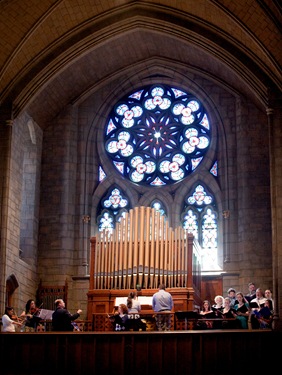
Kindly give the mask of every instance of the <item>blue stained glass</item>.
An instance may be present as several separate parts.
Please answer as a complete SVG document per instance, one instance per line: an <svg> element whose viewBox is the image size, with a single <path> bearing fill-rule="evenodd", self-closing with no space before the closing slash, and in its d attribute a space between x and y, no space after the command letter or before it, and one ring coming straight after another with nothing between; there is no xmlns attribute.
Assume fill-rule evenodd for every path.
<svg viewBox="0 0 282 375"><path fill-rule="evenodd" d="M216 216L212 210L211 209L207 209L207 211L203 218L202 231L203 229L203 240L202 244L203 248L216 248L217 246L217 223Z"/></svg>
<svg viewBox="0 0 282 375"><path fill-rule="evenodd" d="M151 207L155 209L156 211L160 213L161 216L166 216L166 215L165 211L161 202L157 200L156 199L153 203L152 201Z"/></svg>
<svg viewBox="0 0 282 375"><path fill-rule="evenodd" d="M183 90L165 85L153 85L141 89L121 99L112 110L108 119L105 134L105 148L109 157L122 175L135 183L153 186L160 186L174 183L182 180L194 171L204 157L210 145L210 128L207 115L201 102L192 95ZM150 164L146 164L145 160L150 160Z"/></svg>
<svg viewBox="0 0 282 375"><path fill-rule="evenodd" d="M195 204L199 206L203 205L204 204L210 204L213 200L212 196L207 195L207 194L203 186L202 185L198 185L195 189L194 193L189 197L188 198L187 200L189 204Z"/></svg>
<svg viewBox="0 0 282 375"><path fill-rule="evenodd" d="M213 165L211 169L210 168L210 173L214 175L216 178L218 174L218 169L217 160Z"/></svg>
<svg viewBox="0 0 282 375"><path fill-rule="evenodd" d="M199 165L203 158L202 157L200 158L193 159L191 160L192 164L192 170L193 170Z"/></svg>
<svg viewBox="0 0 282 375"><path fill-rule="evenodd" d="M139 100L143 91L142 89L141 91L139 91L135 93L128 97L132 98L135 98Z"/></svg>
<svg viewBox="0 0 282 375"><path fill-rule="evenodd" d="M196 239L198 239L198 235L199 231L198 226L198 222L196 214L190 209L185 216L183 225L184 229L188 230L188 232L193 234Z"/></svg>
<svg viewBox="0 0 282 375"><path fill-rule="evenodd" d="M105 230L111 232L113 231L114 227L114 220L112 216L107 212L104 212L102 216L99 221L99 231L101 231Z"/></svg>
<svg viewBox="0 0 282 375"><path fill-rule="evenodd" d="M99 182L102 182L106 177L106 175L102 167L100 165L99 168Z"/></svg>
<svg viewBox="0 0 282 375"><path fill-rule="evenodd" d="M114 164L118 171L122 173L123 175L124 169L124 163L120 162L115 162L114 160Z"/></svg>

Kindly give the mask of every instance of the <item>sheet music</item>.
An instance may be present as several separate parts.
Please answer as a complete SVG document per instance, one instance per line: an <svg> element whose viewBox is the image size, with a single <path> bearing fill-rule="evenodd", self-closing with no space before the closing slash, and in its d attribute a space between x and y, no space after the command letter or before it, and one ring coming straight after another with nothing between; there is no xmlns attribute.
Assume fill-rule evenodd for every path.
<svg viewBox="0 0 282 375"><path fill-rule="evenodd" d="M143 305L147 305L152 306L152 297L144 296L139 296L138 298L138 302L139 300L141 306ZM118 297L115 299L115 303L114 306L116 307L121 304L127 304L127 297Z"/></svg>
<svg viewBox="0 0 282 375"><path fill-rule="evenodd" d="M45 309L41 309L39 315L37 316L43 320L52 320L52 315L54 311L52 310Z"/></svg>

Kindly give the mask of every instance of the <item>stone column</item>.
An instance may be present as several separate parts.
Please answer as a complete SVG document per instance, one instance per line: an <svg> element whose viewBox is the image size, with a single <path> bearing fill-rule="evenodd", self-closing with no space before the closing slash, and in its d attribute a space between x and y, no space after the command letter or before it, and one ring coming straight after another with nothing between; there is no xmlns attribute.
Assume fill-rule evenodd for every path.
<svg viewBox="0 0 282 375"><path fill-rule="evenodd" d="M0 214L1 212L0 221L1 224L0 229L0 277L0 306L2 311L4 311L5 306L10 301L6 301L6 280L8 275L6 273L6 261L7 247L9 219L9 195L11 163L11 154L12 132L13 119L7 113L3 114L3 108L0 117L0 177L1 175L0 184Z"/></svg>
<svg viewBox="0 0 282 375"><path fill-rule="evenodd" d="M266 111L268 117L269 137L270 168L270 180L271 202L272 232L272 257L273 279L274 316L273 325L273 329L281 329L282 327L281 323L279 323L279 311L281 307L279 309L279 301L281 301L281 293L279 289L279 284L281 290L281 278L279 281L279 257L282 257L279 253L279 246L282 242L281 230L282 222L281 213L279 216L282 207L279 205L281 200L282 190L281 166L282 162L282 148L281 141L282 137L281 124L279 120L279 116L274 116L275 112L273 108L267 108Z"/></svg>

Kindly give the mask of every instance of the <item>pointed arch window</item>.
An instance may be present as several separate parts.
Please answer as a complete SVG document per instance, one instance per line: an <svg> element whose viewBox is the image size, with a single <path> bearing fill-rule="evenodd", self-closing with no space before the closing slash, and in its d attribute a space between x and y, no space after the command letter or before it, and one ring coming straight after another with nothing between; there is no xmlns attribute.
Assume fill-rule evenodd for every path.
<svg viewBox="0 0 282 375"><path fill-rule="evenodd" d="M122 192L120 188L115 187L108 190L107 194L101 199L99 206L97 218L97 222L99 231L106 230L111 231L114 229L116 221L120 221L120 218L130 209L129 201L124 192Z"/></svg>
<svg viewBox="0 0 282 375"><path fill-rule="evenodd" d="M105 210L99 215L97 220L99 229L99 231L103 231L104 230L110 232L112 232L114 228L114 223L115 221L113 215L111 215L109 211Z"/></svg>
<svg viewBox="0 0 282 375"><path fill-rule="evenodd" d="M151 208L154 208L158 213L159 211L160 215L166 217L166 212L163 205L161 201L157 199L155 199L151 204Z"/></svg>
<svg viewBox="0 0 282 375"><path fill-rule="evenodd" d="M203 270L210 270L219 269L218 262L218 216L214 198L212 194L209 194L203 185L199 184L195 188L192 194L187 197L185 210L184 210L182 223L184 228L188 230L188 232L193 234L196 239L198 240L203 252L202 255L202 264Z"/></svg>

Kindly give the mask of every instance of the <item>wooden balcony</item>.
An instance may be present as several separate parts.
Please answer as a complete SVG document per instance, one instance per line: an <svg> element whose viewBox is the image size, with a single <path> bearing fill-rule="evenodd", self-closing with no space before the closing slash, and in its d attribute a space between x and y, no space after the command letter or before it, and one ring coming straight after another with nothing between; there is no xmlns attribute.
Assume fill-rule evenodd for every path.
<svg viewBox="0 0 282 375"><path fill-rule="evenodd" d="M48 332L24 333L0 333L0 347L1 375L27 375L34 374L39 375L74 374L79 375L90 374L117 375L132 374L136 375L159 374L182 375L186 374L201 375L258 374L269 371L279 365L280 359L278 352L280 342L282 337L281 333L269 330L213 330L201 331L188 330L180 331L158 332L154 331L142 332L81 332L59 333Z"/></svg>

